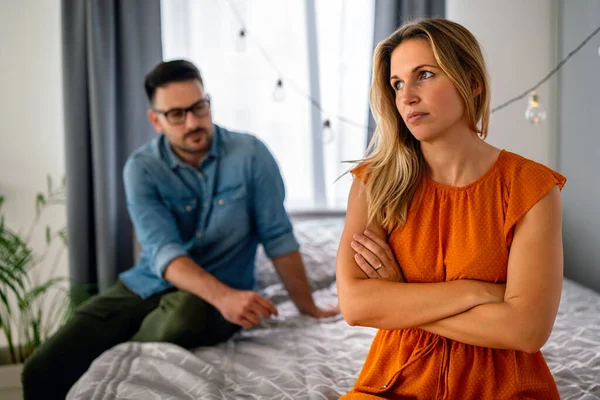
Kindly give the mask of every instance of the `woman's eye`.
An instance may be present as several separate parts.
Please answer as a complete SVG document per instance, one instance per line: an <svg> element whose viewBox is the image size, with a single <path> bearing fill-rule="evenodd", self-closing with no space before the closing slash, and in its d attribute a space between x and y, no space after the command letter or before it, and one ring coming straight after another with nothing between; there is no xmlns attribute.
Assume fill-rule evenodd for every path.
<svg viewBox="0 0 600 400"><path fill-rule="evenodd" d="M432 77L435 75L432 72L428 71L422 71L421 74L420 74L423 79L427 79Z"/></svg>
<svg viewBox="0 0 600 400"><path fill-rule="evenodd" d="M395 90L399 90L403 88L404 84L404 82L402 81L397 81L395 82L394 82L393 86Z"/></svg>

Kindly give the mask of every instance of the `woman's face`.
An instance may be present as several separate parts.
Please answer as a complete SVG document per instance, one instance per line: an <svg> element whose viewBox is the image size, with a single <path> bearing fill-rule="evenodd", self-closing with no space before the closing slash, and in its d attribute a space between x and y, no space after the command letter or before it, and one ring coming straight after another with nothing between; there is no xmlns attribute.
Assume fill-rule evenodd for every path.
<svg viewBox="0 0 600 400"><path fill-rule="evenodd" d="M422 142L432 142L447 135L456 127L460 125L468 126L463 118L464 112L463 101L450 79L437 64L431 46L426 39L408 39L395 48L391 55L390 70L390 83L394 90L396 107L409 130L416 139Z"/></svg>

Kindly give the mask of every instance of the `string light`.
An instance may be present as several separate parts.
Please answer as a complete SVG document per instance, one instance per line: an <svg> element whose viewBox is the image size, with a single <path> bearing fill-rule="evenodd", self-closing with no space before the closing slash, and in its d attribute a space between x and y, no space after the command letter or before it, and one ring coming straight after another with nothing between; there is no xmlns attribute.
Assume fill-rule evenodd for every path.
<svg viewBox="0 0 600 400"><path fill-rule="evenodd" d="M544 108L539 104L538 96L536 92L532 91L530 95L528 107L527 108L525 114L526 119L531 123L536 126L541 122L546 119L546 112Z"/></svg>
<svg viewBox="0 0 600 400"><path fill-rule="evenodd" d="M331 127L331 123L329 119L325 119L323 122L322 139L324 144L329 144L333 142L334 138L334 136Z"/></svg>
<svg viewBox="0 0 600 400"><path fill-rule="evenodd" d="M538 88L554 75L564 64L600 31L600 26L599 26L587 37L562 60L559 64L534 86L528 89L521 94L512 98L491 110L492 114L529 95L533 99L535 90ZM278 74L281 78L278 79L273 95L274 100L280 102L284 100L285 96L285 92L283 88L283 80L285 77L268 55L264 48L259 43L255 41L255 45L262 54L265 59ZM535 94L535 103L537 106L532 108L530 113L531 103L531 98L526 112L526 118L536 125L546 118L546 112L539 104L538 96ZM312 103L320 112L325 113L320 103L310 95L305 93L292 80L285 79L293 89ZM239 12L231 0L227 0L242 29L239 33L239 40L249 36L245 28L245 24ZM344 123L368 130L370 134L374 132L363 124L353 121L339 115L332 115L332 117ZM330 121L327 127L324 124L330 120L326 120L323 124L324 129L330 130ZM600 46L598 52L600 56ZM533 116L528 117L529 113Z"/></svg>
<svg viewBox="0 0 600 400"><path fill-rule="evenodd" d="M282 79L278 79L276 86L273 92L273 99L277 102L282 102L285 98L285 92Z"/></svg>
<svg viewBox="0 0 600 400"><path fill-rule="evenodd" d="M241 29L236 38L235 45L237 51L241 53L245 52L246 50L246 42L245 35L246 37L245 30Z"/></svg>
<svg viewBox="0 0 600 400"><path fill-rule="evenodd" d="M532 93L549 79L575 54L597 34L600 32L600 26L599 26L575 48L562 60L559 63L559 64L534 86L528 89L521 94L492 109L491 112L492 114L497 111L501 109L506 107L514 102L519 100ZM527 112L526 117L527 119Z"/></svg>

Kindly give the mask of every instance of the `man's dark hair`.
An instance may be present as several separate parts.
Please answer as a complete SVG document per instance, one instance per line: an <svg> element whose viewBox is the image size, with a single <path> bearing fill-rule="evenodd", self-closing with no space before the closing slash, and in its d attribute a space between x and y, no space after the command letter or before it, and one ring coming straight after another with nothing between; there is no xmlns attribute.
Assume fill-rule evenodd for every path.
<svg viewBox="0 0 600 400"><path fill-rule="evenodd" d="M203 86L201 75L197 67L191 62L184 60L174 60L166 62L162 62L146 75L144 85L147 96L152 105L156 90L162 86L172 82L177 82L198 79Z"/></svg>

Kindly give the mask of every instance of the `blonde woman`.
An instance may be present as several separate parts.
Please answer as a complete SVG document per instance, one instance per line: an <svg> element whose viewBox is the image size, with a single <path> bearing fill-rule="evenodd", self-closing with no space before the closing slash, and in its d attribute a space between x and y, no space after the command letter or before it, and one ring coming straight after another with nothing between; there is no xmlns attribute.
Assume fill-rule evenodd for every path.
<svg viewBox="0 0 600 400"><path fill-rule="evenodd" d="M352 172L356 176L349 197L346 222L337 256L338 295L342 313L348 324L379 328L354 388L343 399L560 399L555 382L540 350L551 333L560 300L563 271L560 191L567 180L562 175L538 163L485 143L489 120L490 89L482 53L476 38L461 25L442 19L422 19L403 26L380 43L375 50L371 106L378 126L366 157Z"/></svg>

